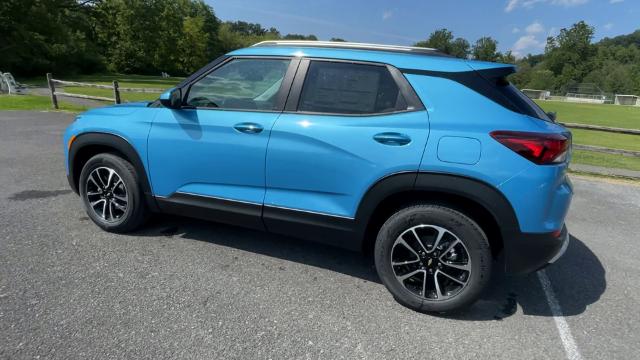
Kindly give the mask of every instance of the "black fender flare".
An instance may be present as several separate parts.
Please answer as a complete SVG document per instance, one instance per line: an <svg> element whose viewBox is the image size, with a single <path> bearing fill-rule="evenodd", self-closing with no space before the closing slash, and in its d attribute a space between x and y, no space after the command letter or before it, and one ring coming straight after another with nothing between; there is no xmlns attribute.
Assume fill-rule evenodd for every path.
<svg viewBox="0 0 640 360"><path fill-rule="evenodd" d="M493 186L482 181L463 176L444 173L420 172L406 172L391 175L383 178L376 182L365 194L357 209L355 220L355 227L363 242L369 221L380 204L386 199L394 195L404 192L419 191L453 195L473 201L488 211L499 226L507 256L509 251L508 243L520 233L520 227L514 210L510 203L502 193Z"/></svg>
<svg viewBox="0 0 640 360"><path fill-rule="evenodd" d="M355 226L358 232L363 236L370 219L381 203L389 197L399 193L413 191L415 187L415 184L418 172L403 172L386 176L380 179L368 189L360 202L355 217Z"/></svg>
<svg viewBox="0 0 640 360"><path fill-rule="evenodd" d="M153 211L157 206L155 202L148 177L142 161L138 153L129 141L120 136L111 133L93 132L88 132L77 135L70 147L68 153L68 177L69 183L73 191L79 193L78 185L76 181L82 169L76 167L76 158L80 152L90 146L100 146L112 149L124 155L131 163L137 171L139 178L139 183L144 194L146 201Z"/></svg>
<svg viewBox="0 0 640 360"><path fill-rule="evenodd" d="M416 180L415 189L418 190L443 192L461 196L477 203L485 208L494 218L500 227L504 238L506 239L505 235L511 236L513 231L519 231L519 224L514 210L511 204L501 192L495 187L485 182L475 179L463 176L435 173L419 173Z"/></svg>

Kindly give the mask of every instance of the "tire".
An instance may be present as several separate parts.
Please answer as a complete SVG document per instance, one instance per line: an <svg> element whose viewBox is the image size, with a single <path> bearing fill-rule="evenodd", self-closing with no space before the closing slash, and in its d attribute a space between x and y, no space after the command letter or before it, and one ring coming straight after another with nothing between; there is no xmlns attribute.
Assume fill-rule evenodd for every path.
<svg viewBox="0 0 640 360"><path fill-rule="evenodd" d="M463 308L475 302L489 281L492 261L489 243L483 230L470 218L458 211L438 205L421 204L404 208L395 213L382 225L376 240L374 252L376 269L382 282L400 304L420 312L446 312Z"/></svg>
<svg viewBox="0 0 640 360"><path fill-rule="evenodd" d="M124 233L132 231L140 227L148 217L148 212L139 183L137 172L131 163L115 154L103 153L94 156L88 160L82 169L79 181L79 192L88 215L94 223L104 230L116 233Z"/></svg>

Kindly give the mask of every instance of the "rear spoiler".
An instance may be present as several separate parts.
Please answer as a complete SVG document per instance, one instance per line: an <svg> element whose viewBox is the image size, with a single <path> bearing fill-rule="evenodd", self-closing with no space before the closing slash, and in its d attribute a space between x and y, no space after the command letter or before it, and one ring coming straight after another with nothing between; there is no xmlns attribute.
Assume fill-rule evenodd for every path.
<svg viewBox="0 0 640 360"><path fill-rule="evenodd" d="M498 81L507 77L516 71L516 67L509 65L485 63L498 66L490 67L486 66L477 70L469 63L470 71L450 72L436 71L413 69L399 69L403 74L412 74L444 78L457 82L465 86L514 112L522 112L518 108L497 89Z"/></svg>

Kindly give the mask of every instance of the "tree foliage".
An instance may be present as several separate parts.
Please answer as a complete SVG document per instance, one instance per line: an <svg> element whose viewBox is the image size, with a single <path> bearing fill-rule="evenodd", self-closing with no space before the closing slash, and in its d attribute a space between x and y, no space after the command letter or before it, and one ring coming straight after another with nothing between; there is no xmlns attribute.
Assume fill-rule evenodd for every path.
<svg viewBox="0 0 640 360"><path fill-rule="evenodd" d="M202 0L1 0L0 5L0 70L22 75L41 76L46 72L62 73L91 73L105 70L123 73L157 74L164 71L174 75L185 75L191 73L221 54L265 40L317 40L316 35L294 34L282 34L275 28L264 28L261 24L238 21L221 22L215 15L213 9ZM609 93L640 94L640 29L631 34L607 38L593 44L595 28L581 21L547 39L545 53L516 59L510 51L503 53L498 51L498 42L490 37L480 37L473 44L445 28L432 32L426 40L417 42L415 46L430 47L456 57L516 64L520 70L509 79L518 87L550 90L555 93L562 93L579 84L590 83ZM345 41L340 38L331 38L332 41Z"/></svg>
<svg viewBox="0 0 640 360"><path fill-rule="evenodd" d="M37 73L42 74L47 71L61 71L67 68L72 68L81 72L92 72L102 69L103 59L94 43L94 35L91 29L93 11L92 2L83 5L74 0L1 0L0 5L0 70L18 73Z"/></svg>
<svg viewBox="0 0 640 360"><path fill-rule="evenodd" d="M147 0L141 1L119 0L99 2L95 7L94 26L98 44L103 51L108 70L129 73L156 73L162 71L173 73L185 73L192 72L207 62L217 51L217 34L219 23L211 8L201 0Z"/></svg>
<svg viewBox="0 0 640 360"><path fill-rule="evenodd" d="M461 58L466 58L469 56L471 47L469 42L463 38L456 38L450 45L450 50L449 54L456 57Z"/></svg>
<svg viewBox="0 0 640 360"><path fill-rule="evenodd" d="M442 52L449 54L451 53L451 47L454 37L451 31L444 28L432 32L426 41L420 41L415 44L415 46L436 49Z"/></svg>
<svg viewBox="0 0 640 360"><path fill-rule="evenodd" d="M432 32L426 40L415 43L414 46L432 48L436 49L444 53L460 58L467 58L471 57L474 59L488 61L498 61L503 60L512 63L515 59L510 52L503 54L497 51L498 42L490 37L483 37L477 40L475 44L471 46L468 40L460 37L455 38L452 32L445 28Z"/></svg>
<svg viewBox="0 0 640 360"><path fill-rule="evenodd" d="M316 35L290 34L283 35L275 28L266 29L259 24L239 21L221 23L216 17L213 9L202 0L3 0L0 5L0 70L22 75L42 75L46 72L63 73L90 73L105 70L124 73L155 74L166 72L176 75L189 74L223 53L261 41L278 39L301 40L317 40Z"/></svg>
<svg viewBox="0 0 640 360"><path fill-rule="evenodd" d="M434 31L426 40L417 42L415 46L435 48L444 53L461 58L516 64L519 70L509 78L517 87L549 90L554 93L563 94L581 84L588 84L593 88L599 88L606 93L640 94L640 30L613 38L606 38L593 44L595 29L584 21L580 21L568 28L561 29L557 36L548 37L544 54L530 55L517 60L510 51L503 53L498 51L498 42L490 37L481 37L470 47L468 41L462 38L455 38L452 32L444 28Z"/></svg>
<svg viewBox="0 0 640 360"><path fill-rule="evenodd" d="M312 41L318 40L316 36L314 35L291 34L290 34L288 34L283 37L284 40L314 40Z"/></svg>
<svg viewBox="0 0 640 360"><path fill-rule="evenodd" d="M544 55L530 55L517 61L519 72L511 77L511 81L521 88L529 88L549 90L555 93L563 94L581 84L591 84L606 93L629 94L640 94L640 30L628 35L624 35L613 38L606 38L596 43L592 42L595 29L584 22L580 21L569 28L562 29L556 37L548 37Z"/></svg>
<svg viewBox="0 0 640 360"><path fill-rule="evenodd" d="M490 37L482 37L475 42L472 52L474 59L484 61L497 61L501 55L497 52L497 48L498 42Z"/></svg>

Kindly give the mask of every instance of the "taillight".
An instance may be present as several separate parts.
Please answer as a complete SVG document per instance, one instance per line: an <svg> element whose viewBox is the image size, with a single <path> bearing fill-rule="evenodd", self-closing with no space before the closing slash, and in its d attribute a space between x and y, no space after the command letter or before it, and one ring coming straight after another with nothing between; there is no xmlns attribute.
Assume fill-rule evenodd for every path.
<svg viewBox="0 0 640 360"><path fill-rule="evenodd" d="M567 153L570 146L570 140L565 136L561 134L508 131L494 131L489 134L499 142L510 149L527 159L537 164L541 165L559 163L563 162L566 158Z"/></svg>

